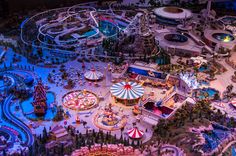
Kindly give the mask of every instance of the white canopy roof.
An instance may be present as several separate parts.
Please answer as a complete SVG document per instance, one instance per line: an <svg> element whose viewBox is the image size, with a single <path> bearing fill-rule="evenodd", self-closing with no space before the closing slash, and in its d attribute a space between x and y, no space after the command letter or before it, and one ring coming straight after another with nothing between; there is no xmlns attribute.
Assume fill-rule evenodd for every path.
<svg viewBox="0 0 236 156"><path fill-rule="evenodd" d="M112 86L110 89L112 95L120 99L126 99L128 100L137 99L143 96L144 92L144 88L139 84L135 82L126 82L122 81L124 82L117 83L113 85Z"/></svg>
<svg viewBox="0 0 236 156"><path fill-rule="evenodd" d="M96 69L92 69L89 71L85 72L84 77L89 80L93 80L92 81L101 79L103 76L104 75L100 72L95 70Z"/></svg>

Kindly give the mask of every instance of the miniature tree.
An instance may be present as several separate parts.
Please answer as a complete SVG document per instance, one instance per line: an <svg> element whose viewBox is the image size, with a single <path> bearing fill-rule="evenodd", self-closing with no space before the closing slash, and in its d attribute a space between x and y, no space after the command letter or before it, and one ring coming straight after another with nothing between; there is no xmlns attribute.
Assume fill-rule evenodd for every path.
<svg viewBox="0 0 236 156"><path fill-rule="evenodd" d="M83 123L84 129L87 124L87 122L85 120Z"/></svg>
<svg viewBox="0 0 236 156"><path fill-rule="evenodd" d="M227 93L231 93L233 89L233 85L231 84L229 85L228 85L226 89L227 89Z"/></svg>
<svg viewBox="0 0 236 156"><path fill-rule="evenodd" d="M219 100L220 98L219 93L215 93L217 94L214 94L214 100Z"/></svg>
<svg viewBox="0 0 236 156"><path fill-rule="evenodd" d="M7 156L6 151L6 149L3 149L3 156Z"/></svg>
<svg viewBox="0 0 236 156"><path fill-rule="evenodd" d="M62 79L66 80L68 76L68 74L64 71L61 76Z"/></svg>
<svg viewBox="0 0 236 156"><path fill-rule="evenodd" d="M96 136L96 133L94 129L92 131L92 135L95 139Z"/></svg>
<svg viewBox="0 0 236 156"><path fill-rule="evenodd" d="M121 143L125 142L124 141L123 138L123 134L121 134L119 141Z"/></svg>
<svg viewBox="0 0 236 156"><path fill-rule="evenodd" d="M116 134L115 133L114 140L114 144L117 144Z"/></svg>
<svg viewBox="0 0 236 156"><path fill-rule="evenodd" d="M107 130L106 136L105 139L107 143L109 139L109 135Z"/></svg>
<svg viewBox="0 0 236 156"><path fill-rule="evenodd" d="M45 143L46 143L48 136L46 128L44 127L43 131L43 135L42 142Z"/></svg>
<svg viewBox="0 0 236 156"><path fill-rule="evenodd" d="M98 143L99 141L99 133L97 133L95 137L95 143Z"/></svg>
<svg viewBox="0 0 236 156"><path fill-rule="evenodd" d="M101 136L101 140L103 143L104 139L104 135L103 131L100 131Z"/></svg>
<svg viewBox="0 0 236 156"><path fill-rule="evenodd" d="M72 79L69 79L67 82L67 84L69 88L73 88L74 87L74 83Z"/></svg>
<svg viewBox="0 0 236 156"><path fill-rule="evenodd" d="M64 144L62 142L60 148L60 152L63 156L64 152Z"/></svg>

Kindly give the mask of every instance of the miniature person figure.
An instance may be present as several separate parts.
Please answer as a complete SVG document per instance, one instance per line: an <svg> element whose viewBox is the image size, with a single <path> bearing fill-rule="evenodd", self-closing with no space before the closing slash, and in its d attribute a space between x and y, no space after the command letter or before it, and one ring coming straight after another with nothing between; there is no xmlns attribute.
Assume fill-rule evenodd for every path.
<svg viewBox="0 0 236 156"><path fill-rule="evenodd" d="M85 64L83 60L82 65L83 70L85 68Z"/></svg>

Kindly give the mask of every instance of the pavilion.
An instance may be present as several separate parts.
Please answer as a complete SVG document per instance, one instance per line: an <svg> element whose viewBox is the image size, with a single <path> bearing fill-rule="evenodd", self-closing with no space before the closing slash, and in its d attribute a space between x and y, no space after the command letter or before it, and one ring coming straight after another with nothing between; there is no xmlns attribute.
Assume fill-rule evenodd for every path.
<svg viewBox="0 0 236 156"><path fill-rule="evenodd" d="M96 81L102 79L104 75L100 72L95 70L94 68L92 69L91 70L84 73L84 77L88 80L92 81Z"/></svg>
<svg viewBox="0 0 236 156"><path fill-rule="evenodd" d="M122 81L124 82L117 83L111 86L110 90L112 95L115 99L117 102L121 102L122 104L129 105L133 105L138 103L139 99L143 96L144 92L144 88L139 84L135 82L126 82Z"/></svg>

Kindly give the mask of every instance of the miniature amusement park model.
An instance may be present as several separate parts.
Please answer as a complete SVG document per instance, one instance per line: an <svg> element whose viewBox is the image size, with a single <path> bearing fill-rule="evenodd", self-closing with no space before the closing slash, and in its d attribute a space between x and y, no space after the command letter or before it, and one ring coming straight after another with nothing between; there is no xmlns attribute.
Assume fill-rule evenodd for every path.
<svg viewBox="0 0 236 156"><path fill-rule="evenodd" d="M16 155L53 156L71 155L76 156L168 156L190 156L231 155L235 154L236 130L236 42L235 10L231 8L223 9L223 6L233 6L233 2L225 5L226 2L216 2L212 0L202 1L170 1L140 0L106 1L99 0L69 6L69 0L66 8L61 1L61 7L46 10L47 7L30 11L25 16L21 11L18 16L0 17L0 82L0 156Z"/></svg>

